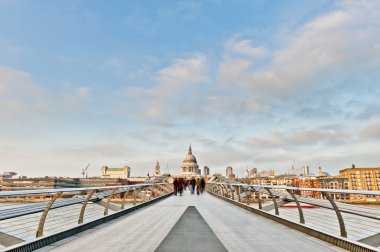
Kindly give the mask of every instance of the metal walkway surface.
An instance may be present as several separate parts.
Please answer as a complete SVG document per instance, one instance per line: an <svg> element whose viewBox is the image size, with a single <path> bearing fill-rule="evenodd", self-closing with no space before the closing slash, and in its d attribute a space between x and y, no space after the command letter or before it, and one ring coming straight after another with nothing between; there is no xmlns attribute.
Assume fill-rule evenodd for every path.
<svg viewBox="0 0 380 252"><path fill-rule="evenodd" d="M93 251L155 251L166 240L170 238L169 234L189 206L194 206L206 223L222 244L229 251L287 251L291 252L298 251L345 251L339 248L311 237L231 204L216 198L207 193L197 196L185 191L184 196L173 196L157 203L125 216L92 229L38 250L55 252L64 251L78 251L82 250ZM184 243L190 241L179 236L177 244L183 244L176 250L181 251L195 251ZM198 246L196 251L209 251L206 247ZM202 238L198 241L202 245Z"/></svg>

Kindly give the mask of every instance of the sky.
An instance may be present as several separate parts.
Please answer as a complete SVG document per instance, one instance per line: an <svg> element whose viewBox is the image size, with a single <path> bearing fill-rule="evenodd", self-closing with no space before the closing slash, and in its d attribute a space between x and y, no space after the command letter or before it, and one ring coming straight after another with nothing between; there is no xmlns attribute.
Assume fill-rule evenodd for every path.
<svg viewBox="0 0 380 252"><path fill-rule="evenodd" d="M80 177L82 169L89 165L88 176L100 176L100 166L119 167L130 165L132 176L152 174L156 161L160 162L162 172L178 173L190 143L200 167L207 165L212 173L219 172L224 174L226 166L233 166L235 175L242 176L248 167L285 173L294 165L297 170L306 164L314 174L320 164L324 171L334 174L354 164L358 167L380 167L380 1L282 0L264 1L215 0L183 1L132 1L70 0L64 1L0 0L0 172L13 171L29 177L46 176L61 176Z"/></svg>

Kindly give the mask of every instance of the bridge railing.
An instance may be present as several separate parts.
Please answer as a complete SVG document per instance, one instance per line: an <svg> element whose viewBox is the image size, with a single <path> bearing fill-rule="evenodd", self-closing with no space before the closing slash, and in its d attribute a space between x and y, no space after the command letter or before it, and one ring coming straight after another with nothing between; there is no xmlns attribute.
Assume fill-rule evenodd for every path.
<svg viewBox="0 0 380 252"><path fill-rule="evenodd" d="M348 238L376 247L380 247L380 205L373 205L373 208L339 202L337 199L343 199L347 201L350 197L369 197L380 204L380 191L346 190L314 188L305 188L285 186L256 185L250 184L238 183L231 181L211 181L206 184L206 189L210 192L233 201L258 209L260 211L268 212L276 216L286 219L299 222L299 225L308 225L321 230L333 233L338 230L341 237ZM318 195L318 198L301 195L302 194ZM320 210L313 210L311 207L319 208ZM336 223L338 227L330 227ZM293 210L286 206L290 204ZM336 217L334 221L332 212ZM266 200L264 205L264 198Z"/></svg>
<svg viewBox="0 0 380 252"><path fill-rule="evenodd" d="M14 191L0 191L0 250L28 241L32 241L38 238L71 229L79 225L93 221L115 213L120 212L139 204L153 200L160 197L166 196L172 193L172 188L171 184L165 181L152 180L142 184L92 187L46 189Z"/></svg>

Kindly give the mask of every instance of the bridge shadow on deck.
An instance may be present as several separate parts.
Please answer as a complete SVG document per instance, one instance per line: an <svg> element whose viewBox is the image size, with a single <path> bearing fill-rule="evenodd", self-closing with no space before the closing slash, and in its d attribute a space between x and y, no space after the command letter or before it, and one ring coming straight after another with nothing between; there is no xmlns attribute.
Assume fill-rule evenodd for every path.
<svg viewBox="0 0 380 252"><path fill-rule="evenodd" d="M221 252L228 251L216 236L214 233L194 206L189 206L175 225L159 246L155 251L158 252L185 251L196 251Z"/></svg>

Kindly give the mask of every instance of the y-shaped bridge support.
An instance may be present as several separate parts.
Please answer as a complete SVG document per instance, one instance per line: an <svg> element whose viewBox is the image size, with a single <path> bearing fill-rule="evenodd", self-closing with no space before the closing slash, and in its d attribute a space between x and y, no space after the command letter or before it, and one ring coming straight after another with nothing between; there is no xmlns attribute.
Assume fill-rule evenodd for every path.
<svg viewBox="0 0 380 252"><path fill-rule="evenodd" d="M305 224L305 221L302 209L298 200L293 191L289 189L287 189L287 192L291 195L293 199L296 203L299 213L300 221L300 223Z"/></svg>
<svg viewBox="0 0 380 252"><path fill-rule="evenodd" d="M55 201L57 199L61 196L62 192L57 192L50 200L46 206L42 215L40 219L40 220L37 232L36 233L36 238L41 237L43 235L43 231L46 218L49 211L51 207Z"/></svg>
<svg viewBox="0 0 380 252"><path fill-rule="evenodd" d="M341 236L343 237L347 237L347 230L346 232L344 221L340 211L338 207L334 201L328 193L324 192L322 192L322 195L329 201L336 213L339 223Z"/></svg>
<svg viewBox="0 0 380 252"><path fill-rule="evenodd" d="M91 190L87 196L84 203L83 203L80 213L78 221L78 224L82 224L83 223L84 215L85 210L88 203L91 198L95 192L95 190Z"/></svg>

